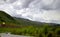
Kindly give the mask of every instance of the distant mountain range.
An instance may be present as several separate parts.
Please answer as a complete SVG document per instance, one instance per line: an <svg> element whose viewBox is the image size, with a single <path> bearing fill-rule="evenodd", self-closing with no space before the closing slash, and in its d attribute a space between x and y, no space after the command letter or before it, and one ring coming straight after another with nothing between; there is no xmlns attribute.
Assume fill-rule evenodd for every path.
<svg viewBox="0 0 60 37"><path fill-rule="evenodd" d="M13 17L3 11L0 11L0 24L2 24L2 22L6 22L6 24L12 24L10 23L17 25L22 25L26 26L31 25L36 26L48 24L51 25L56 25L58 24L49 23L45 23L33 21L29 21L31 20L21 18Z"/></svg>

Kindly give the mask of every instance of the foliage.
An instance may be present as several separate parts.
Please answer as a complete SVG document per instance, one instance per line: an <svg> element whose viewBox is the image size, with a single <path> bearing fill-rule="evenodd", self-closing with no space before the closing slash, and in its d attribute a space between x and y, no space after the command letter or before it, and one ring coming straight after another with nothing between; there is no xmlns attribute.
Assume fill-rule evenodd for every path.
<svg viewBox="0 0 60 37"><path fill-rule="evenodd" d="M3 28L0 28L0 33L5 32L11 32L11 34L21 35L25 35L29 36L27 35L38 37L51 37L56 36L60 36L60 34L59 35L55 33L58 33L58 31L60 32L59 29L60 31L60 28L59 27L54 30L56 31L51 30L54 28L52 27L47 26L47 29L46 27L45 29L46 26L40 27L41 28L32 26L26 26L28 27L16 28L5 28L7 27ZM57 29L58 29L58 30L57 30Z"/></svg>

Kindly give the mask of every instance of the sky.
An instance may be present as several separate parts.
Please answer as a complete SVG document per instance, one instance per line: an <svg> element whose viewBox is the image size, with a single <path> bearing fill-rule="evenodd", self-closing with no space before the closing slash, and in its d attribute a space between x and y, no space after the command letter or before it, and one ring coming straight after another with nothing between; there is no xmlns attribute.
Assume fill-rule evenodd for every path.
<svg viewBox="0 0 60 37"><path fill-rule="evenodd" d="M60 24L60 0L0 0L0 10L4 11L12 16L22 18L28 19L34 21L42 22L51 23L56 23Z"/></svg>

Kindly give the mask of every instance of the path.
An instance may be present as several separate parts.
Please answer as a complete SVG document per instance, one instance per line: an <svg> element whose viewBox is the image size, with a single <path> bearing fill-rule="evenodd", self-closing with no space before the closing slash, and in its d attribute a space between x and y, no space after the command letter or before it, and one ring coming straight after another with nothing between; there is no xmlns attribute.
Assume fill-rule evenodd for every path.
<svg viewBox="0 0 60 37"><path fill-rule="evenodd" d="M12 34L0 33L0 36L3 37L33 37L31 36L27 36L15 35Z"/></svg>

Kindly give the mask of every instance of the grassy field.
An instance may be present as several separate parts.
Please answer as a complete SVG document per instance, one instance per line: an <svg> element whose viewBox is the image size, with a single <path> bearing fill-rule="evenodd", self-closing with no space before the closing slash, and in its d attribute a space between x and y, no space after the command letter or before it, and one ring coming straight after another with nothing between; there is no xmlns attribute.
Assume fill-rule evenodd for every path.
<svg viewBox="0 0 60 37"><path fill-rule="evenodd" d="M56 26L57 27L53 26L44 25L39 27L32 26L28 26L20 28L8 28L6 27L2 28L1 26L0 30L0 34L1 33L7 32L5 33L10 32L12 33L10 34L22 35L32 36L37 37L60 37L60 27Z"/></svg>

